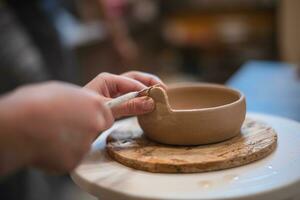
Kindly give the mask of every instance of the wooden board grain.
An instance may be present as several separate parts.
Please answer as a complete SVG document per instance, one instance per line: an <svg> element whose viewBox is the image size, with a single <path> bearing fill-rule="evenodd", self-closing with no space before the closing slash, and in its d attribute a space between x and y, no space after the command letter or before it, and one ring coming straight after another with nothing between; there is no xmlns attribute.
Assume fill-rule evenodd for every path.
<svg viewBox="0 0 300 200"><path fill-rule="evenodd" d="M229 140L220 143L207 145L195 146L173 146L160 144L149 140L145 137L136 120L130 121L126 127L121 127L114 130L107 139L107 152L112 158L126 166L140 170L159 173L190 173L220 170L244 165L263 158L268 155L275 149L277 142L277 134L271 127L261 122L250 119L246 119L241 130L241 134Z"/></svg>

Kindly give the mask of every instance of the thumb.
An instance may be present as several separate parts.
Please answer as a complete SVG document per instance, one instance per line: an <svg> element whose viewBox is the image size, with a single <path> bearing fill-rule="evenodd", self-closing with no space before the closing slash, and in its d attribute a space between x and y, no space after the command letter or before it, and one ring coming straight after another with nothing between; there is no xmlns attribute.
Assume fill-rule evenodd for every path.
<svg viewBox="0 0 300 200"><path fill-rule="evenodd" d="M114 116L114 118L118 118L128 116L145 114L150 112L153 111L155 106L154 103L153 99L149 97L140 97L131 100L123 104L112 109L112 112Z"/></svg>

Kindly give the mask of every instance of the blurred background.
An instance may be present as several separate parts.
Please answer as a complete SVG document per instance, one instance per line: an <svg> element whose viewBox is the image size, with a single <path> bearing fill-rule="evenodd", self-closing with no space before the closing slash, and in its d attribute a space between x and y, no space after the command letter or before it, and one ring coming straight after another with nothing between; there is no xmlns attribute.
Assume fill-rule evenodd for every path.
<svg viewBox="0 0 300 200"><path fill-rule="evenodd" d="M92 24L103 22L102 26L98 24L98 29L92 29L103 33L102 38L98 32L96 39L86 35L85 41L71 41L83 70L83 80L87 81L101 71L110 71L114 73L119 73L130 69L143 70L157 74L167 81L190 80L205 81L223 83L246 61L250 59L280 59L279 42L281 38L278 31L280 24L279 16L281 5L278 1L268 0L258 1L246 0L189 0L185 1L175 0L170 1L148 0L114 0L109 2L111 7L107 10L101 10L91 1L77 1L78 15L76 19L82 25ZM118 28L123 31L122 39L118 40L112 31L116 31L117 27L109 27L105 26L106 21L110 21L110 26L125 25L127 30ZM117 15L110 18L105 14L109 9Z"/></svg>
<svg viewBox="0 0 300 200"><path fill-rule="evenodd" d="M300 1L294 0L277 1L273 0L126 0L35 0L28 1L6 0L0 0L0 92L6 92L22 84L53 79L67 81L83 85L102 72L120 73L130 70L138 70L153 73L159 76L167 83L185 81L201 81L221 83L226 83L239 69L245 63L252 60L282 61L292 63L297 67L300 62L300 23ZM26 194L29 199L95 199L82 191L67 177L54 177L33 170L19 173L5 186L1 186L1 192L10 191L24 191L21 186L26 184Z"/></svg>
<svg viewBox="0 0 300 200"><path fill-rule="evenodd" d="M277 60L290 62L296 64L300 62L300 50L298 36L300 32L298 10L300 6L296 0L279 1L269 0L188 0L184 1L176 0L169 1L157 0L34 0L27 2L19 2L15 0L2 0L2 29L2 46L15 46L0 55L5 65L13 63L15 70L11 73L21 81L14 83L8 78L0 85L12 84L5 89L10 90L14 85L28 82L52 79L65 80L83 85L101 72L121 73L130 70L139 70L157 74L167 82L177 82L183 80L191 80L224 83L244 63L249 60ZM1 68L3 74L10 70ZM20 58L18 63L16 57ZM11 62L7 56L11 57Z"/></svg>
<svg viewBox="0 0 300 200"><path fill-rule="evenodd" d="M55 22L57 28L61 34L63 41L71 48L80 67L80 83L85 83L99 73L105 71L119 73L129 70L141 70L157 74L166 81L193 80L223 83L244 63L249 60L283 60L296 63L300 61L299 43L296 43L300 27L296 25L296 19L300 17L297 12L300 7L299 2L290 0L286 1L262 0L188 0L184 1L178 0L167 1L157 0L114 0L106 1L92 0L88 1L80 0L73 1L69 0L64 3L65 8L52 8L56 15Z"/></svg>

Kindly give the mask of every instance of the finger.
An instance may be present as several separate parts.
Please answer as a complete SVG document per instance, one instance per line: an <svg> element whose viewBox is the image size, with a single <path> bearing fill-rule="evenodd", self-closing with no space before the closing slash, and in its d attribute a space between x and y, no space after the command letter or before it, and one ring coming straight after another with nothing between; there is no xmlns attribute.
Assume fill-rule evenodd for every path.
<svg viewBox="0 0 300 200"><path fill-rule="evenodd" d="M153 111L155 106L154 103L153 99L149 97L140 97L129 101L117 107L113 108L112 107L112 112L115 118L118 118L128 116L145 114L150 112Z"/></svg>
<svg viewBox="0 0 300 200"><path fill-rule="evenodd" d="M106 97L115 97L121 94L122 94L133 91L138 91L143 89L147 86L138 81L124 76L116 75L108 73L101 73L93 80L88 84L85 86L96 91L100 94L104 95Z"/></svg>
<svg viewBox="0 0 300 200"><path fill-rule="evenodd" d="M122 76L128 77L136 80L139 81L147 86L151 86L154 85L159 84L165 88L166 88L166 86L160 78L152 74L148 73L135 71L130 71L132 72L123 73Z"/></svg>

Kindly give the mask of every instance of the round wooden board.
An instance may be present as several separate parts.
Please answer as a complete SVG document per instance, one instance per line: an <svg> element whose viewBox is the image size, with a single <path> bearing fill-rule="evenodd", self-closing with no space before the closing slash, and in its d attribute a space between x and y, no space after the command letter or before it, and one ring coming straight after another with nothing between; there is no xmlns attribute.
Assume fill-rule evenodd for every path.
<svg viewBox="0 0 300 200"><path fill-rule="evenodd" d="M243 165L260 159L270 154L275 149L277 141L277 134L272 128L265 124L251 119L246 119L241 130L241 134L229 140L215 144L195 146L175 146L165 145L153 142L145 137L136 120L132 120L128 123L128 127L123 127L112 132L107 139L107 150L109 155L117 161L129 167L150 172L165 173L190 173L211 171L225 169Z"/></svg>

